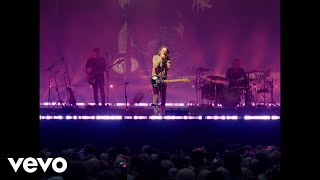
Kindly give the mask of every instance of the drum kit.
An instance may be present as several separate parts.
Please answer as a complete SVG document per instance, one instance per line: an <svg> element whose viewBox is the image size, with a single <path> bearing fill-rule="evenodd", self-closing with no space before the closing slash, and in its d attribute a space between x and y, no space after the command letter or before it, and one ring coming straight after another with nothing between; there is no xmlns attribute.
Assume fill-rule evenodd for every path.
<svg viewBox="0 0 320 180"><path fill-rule="evenodd" d="M197 104L205 105L205 100L210 106L219 107L231 108L242 107L254 107L267 106L267 104L271 104L271 106L278 106L275 102L273 98L273 93L274 83L273 79L270 75L270 70L263 70L259 68L254 69L250 71L246 72L248 79L241 79L233 81L222 76L206 74L211 71L209 69L200 67L196 69L196 80L193 82L196 84ZM267 93L271 95L270 101L267 103L266 98ZM201 103L199 103L199 94L201 98ZM230 82L232 82L233 86L230 86Z"/></svg>

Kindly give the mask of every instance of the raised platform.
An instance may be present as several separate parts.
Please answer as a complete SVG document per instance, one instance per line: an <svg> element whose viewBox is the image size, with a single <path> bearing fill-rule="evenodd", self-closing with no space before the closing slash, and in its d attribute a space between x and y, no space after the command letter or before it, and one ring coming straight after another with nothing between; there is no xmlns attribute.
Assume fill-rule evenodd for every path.
<svg viewBox="0 0 320 180"><path fill-rule="evenodd" d="M252 119L275 120L280 119L280 107L253 107L247 108L243 107L234 109L224 108L204 107L174 108L166 108L166 116L160 117L153 116L153 107L132 107L128 109L115 107L88 106L84 108L40 108L40 119L97 119L101 120L106 119L106 120L137 119L201 119L217 119L232 120L243 119L247 120Z"/></svg>

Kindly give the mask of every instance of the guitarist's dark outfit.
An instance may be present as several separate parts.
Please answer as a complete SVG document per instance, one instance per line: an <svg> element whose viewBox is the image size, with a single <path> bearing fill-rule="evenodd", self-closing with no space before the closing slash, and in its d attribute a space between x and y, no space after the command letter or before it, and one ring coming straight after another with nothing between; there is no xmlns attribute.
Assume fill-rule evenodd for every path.
<svg viewBox="0 0 320 180"><path fill-rule="evenodd" d="M91 72L89 73L90 79L94 80L93 81L92 85L93 89L95 104L97 105L99 104L98 97L98 89L100 90L101 98L101 102L104 107L105 103L105 99L104 82L104 72L106 69L107 68L105 58L101 57L97 59L92 57L91 58L87 60L86 67L87 68L91 68Z"/></svg>
<svg viewBox="0 0 320 180"><path fill-rule="evenodd" d="M153 97L153 103L155 114L156 115L164 115L165 109L166 97L167 87L166 83L162 82L157 86L159 87L152 87ZM169 62L171 63L169 59L165 61L160 61L161 57L158 55L154 55L153 57L153 61L155 60L159 60L159 63L155 69L155 72L159 79L165 80L167 76L167 72L169 68L168 69L167 63ZM160 109L158 106L158 102L159 96L160 95L161 100Z"/></svg>

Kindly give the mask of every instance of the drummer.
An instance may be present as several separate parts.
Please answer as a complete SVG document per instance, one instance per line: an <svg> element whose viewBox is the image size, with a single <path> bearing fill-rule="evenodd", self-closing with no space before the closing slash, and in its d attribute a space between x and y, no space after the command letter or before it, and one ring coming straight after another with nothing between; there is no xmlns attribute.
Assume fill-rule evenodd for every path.
<svg viewBox="0 0 320 180"><path fill-rule="evenodd" d="M229 82L228 87L235 88L240 88L246 90L245 93L245 106L249 106L251 105L250 101L249 88L249 79L244 70L240 65L240 59L236 58L237 59L234 59L232 63L232 67L228 68L226 74L226 78L227 78Z"/></svg>
<svg viewBox="0 0 320 180"><path fill-rule="evenodd" d="M241 68L240 63L240 59L236 58L237 59L234 59L232 63L232 67L228 68L226 73L226 77L229 81L229 87L246 87L248 84L248 78L243 68Z"/></svg>

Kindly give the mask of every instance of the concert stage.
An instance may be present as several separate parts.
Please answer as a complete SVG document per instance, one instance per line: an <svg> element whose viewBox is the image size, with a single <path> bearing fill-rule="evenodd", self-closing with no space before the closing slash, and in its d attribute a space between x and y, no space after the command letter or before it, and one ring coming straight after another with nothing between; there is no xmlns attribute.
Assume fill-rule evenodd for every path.
<svg viewBox="0 0 320 180"><path fill-rule="evenodd" d="M255 119L276 120L280 119L280 107L248 107L230 108L200 107L196 106L190 107L166 107L166 116L153 116L153 107L149 106L145 107L116 107L108 106L104 107L98 106L87 106L82 108L72 108L68 107L64 108L40 108L40 119L89 119L104 120L102 119L110 120L133 119L200 119L217 119L228 120Z"/></svg>

